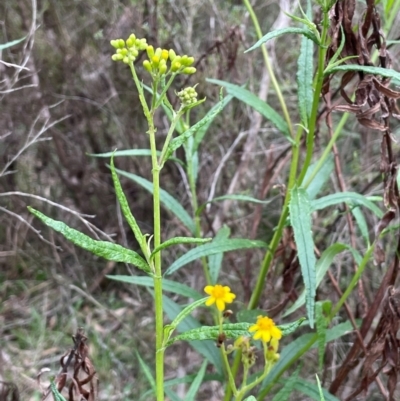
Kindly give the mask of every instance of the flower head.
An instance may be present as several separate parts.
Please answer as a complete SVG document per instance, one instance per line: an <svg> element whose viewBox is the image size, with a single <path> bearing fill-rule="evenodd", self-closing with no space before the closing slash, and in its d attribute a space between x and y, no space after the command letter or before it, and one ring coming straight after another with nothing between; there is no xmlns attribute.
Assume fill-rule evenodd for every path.
<svg viewBox="0 0 400 401"><path fill-rule="evenodd" d="M215 303L219 311L224 311L226 303L232 303L236 296L231 290L228 286L224 286L216 284L215 286L208 285L203 290L210 296L206 303L207 306L211 306Z"/></svg>
<svg viewBox="0 0 400 401"><path fill-rule="evenodd" d="M264 343L268 343L272 339L280 340L282 336L282 332L275 324L273 320L265 316L258 316L256 324L250 327L249 330L251 332L255 332L253 339L257 340L261 339Z"/></svg>

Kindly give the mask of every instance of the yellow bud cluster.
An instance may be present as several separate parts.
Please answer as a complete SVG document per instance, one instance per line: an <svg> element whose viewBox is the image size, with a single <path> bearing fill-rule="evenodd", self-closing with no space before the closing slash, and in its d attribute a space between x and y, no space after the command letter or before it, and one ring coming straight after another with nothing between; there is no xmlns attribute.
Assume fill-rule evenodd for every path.
<svg viewBox="0 0 400 401"><path fill-rule="evenodd" d="M189 105L197 102L197 97L198 95L195 89L195 87L188 87L177 93L177 94L183 106L187 106Z"/></svg>
<svg viewBox="0 0 400 401"><path fill-rule="evenodd" d="M145 39L139 39L132 33L126 41L122 39L111 40L111 45L116 49L116 53L112 55L112 60L117 61L121 61L127 64L134 62L138 55L139 51L146 50L148 46Z"/></svg>
<svg viewBox="0 0 400 401"><path fill-rule="evenodd" d="M194 58L186 55L182 56L177 55L173 49L168 50L159 48L155 49L151 45L146 48L148 59L143 62L144 68L155 77L163 75L167 75L169 71L170 72L176 74L188 74L186 75L194 74L197 70L191 66L194 62Z"/></svg>

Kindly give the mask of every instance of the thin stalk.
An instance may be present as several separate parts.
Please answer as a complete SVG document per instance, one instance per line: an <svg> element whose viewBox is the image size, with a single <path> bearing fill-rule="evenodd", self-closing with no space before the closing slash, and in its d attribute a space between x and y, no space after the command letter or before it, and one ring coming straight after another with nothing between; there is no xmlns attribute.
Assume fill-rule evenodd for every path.
<svg viewBox="0 0 400 401"><path fill-rule="evenodd" d="M274 88L283 112L284 118L286 121L291 136L293 136L293 131L292 124L285 100L282 94L280 87L273 70L268 53L266 47L264 44L261 48L264 60L269 76ZM244 4L248 11L252 20L258 39L262 39L262 32L259 24L258 19L251 4L249 0L243 0Z"/></svg>
<svg viewBox="0 0 400 401"><path fill-rule="evenodd" d="M150 144L152 165L153 189L153 205L154 227L154 233L153 240L155 249L161 244L161 228L160 205L160 188L159 177L160 169L157 159L157 153L155 135L156 130L154 124L154 107L150 111L145 99L142 86L137 76L133 63L129 63L132 75L139 93L139 97L149 128L148 132ZM156 395L157 401L164 401L164 359L163 336L163 310L162 287L161 252L157 252L154 257L154 274L153 278L154 284L155 312L156 338ZM156 94L157 85L153 84L153 105Z"/></svg>
<svg viewBox="0 0 400 401"><path fill-rule="evenodd" d="M304 188L307 188L313 180L318 172L324 164L332 149L339 136L342 132L343 128L349 117L349 113L344 113L341 118L336 129L335 130L333 135L329 142L325 148L315 167L307 180L303 185Z"/></svg>
<svg viewBox="0 0 400 401"><path fill-rule="evenodd" d="M164 401L164 359L163 336L163 310L162 287L161 254L161 252L157 252L154 257L154 265L155 269L154 282L155 310L156 336L156 393L157 401ZM154 248L157 248L161 243L161 228L160 205L160 189L159 176L160 170L157 159L157 153L155 137L155 129L152 120L149 124L149 134L152 163L153 188L153 203L154 225Z"/></svg>
<svg viewBox="0 0 400 401"><path fill-rule="evenodd" d="M327 37L329 25L329 18L328 11L324 11L323 18L321 40L321 45L319 46L318 63L318 68L316 78L316 84L314 90L313 104L309 121L308 130L306 138L306 156L298 180L298 184L301 185L311 161L314 147L314 139L317 122L319 103L320 105L320 98L324 77L324 71L328 37Z"/></svg>

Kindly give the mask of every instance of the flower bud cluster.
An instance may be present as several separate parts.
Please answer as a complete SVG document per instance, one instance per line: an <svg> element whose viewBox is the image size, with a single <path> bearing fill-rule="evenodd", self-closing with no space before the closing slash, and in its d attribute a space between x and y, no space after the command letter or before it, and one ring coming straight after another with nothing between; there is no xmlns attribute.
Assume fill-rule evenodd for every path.
<svg viewBox="0 0 400 401"><path fill-rule="evenodd" d="M195 89L195 87L189 87L185 88L179 92L177 94L181 102L182 106L187 106L197 102L197 97L198 95Z"/></svg>
<svg viewBox="0 0 400 401"><path fill-rule="evenodd" d="M144 68L154 77L168 74L169 72L177 74L186 74L188 75L196 73L196 68L191 66L194 62L194 58L186 55L182 56L176 55L175 51L171 49L169 50L158 48L156 49L152 46L148 46L146 50L147 52L148 60L145 60L143 63Z"/></svg>
<svg viewBox="0 0 400 401"><path fill-rule="evenodd" d="M250 345L250 338L245 336L240 336L240 337L236 339L233 345L232 350L239 350L241 351L242 359L242 363L248 368L254 365L256 361L255 347Z"/></svg>
<svg viewBox="0 0 400 401"><path fill-rule="evenodd" d="M126 64L129 64L130 62L134 62L138 55L140 51L148 49L148 45L145 38L141 39L138 38L132 33L126 41L122 39L111 40L111 45L116 49L116 53L112 55L112 60L117 61L121 61Z"/></svg>

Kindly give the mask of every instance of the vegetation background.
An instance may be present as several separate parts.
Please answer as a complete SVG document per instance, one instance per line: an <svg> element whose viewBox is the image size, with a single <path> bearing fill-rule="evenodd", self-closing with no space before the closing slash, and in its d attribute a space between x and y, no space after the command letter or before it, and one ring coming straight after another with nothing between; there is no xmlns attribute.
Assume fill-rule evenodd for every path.
<svg viewBox="0 0 400 401"><path fill-rule="evenodd" d="M175 89L196 84L199 98L208 98L195 112L201 117L218 101L219 87L206 82L206 78L215 78L246 86L278 111L279 107L259 52L244 53L257 39L242 1L192 0L109 0L53 1L3 0L0 5L0 44L27 36L19 45L3 50L1 60L27 68L21 70L0 63L0 379L13 381L19 386L22 400L37 400L35 375L44 367L58 368L60 355L71 346L71 336L80 325L87 330L92 357L100 378L100 400L132 400L148 388L135 356L136 349L151 366L154 329L149 312L152 296L144 289L107 280L106 274L127 274L128 267L99 259L77 248L33 219L25 207L31 205L47 215L92 234L104 232L118 243L135 248L134 240L119 211L106 159L89 156L117 149L146 148L145 122L130 73L111 61L110 39L125 38L131 33L147 38L149 43L195 57L197 74L176 82ZM244 193L271 202L266 206L229 202L211 206L203 223L205 232L216 232L224 223L230 227L233 236L269 240L280 214L283 187L287 176L289 144L283 136L257 113L234 99L212 124L202 145L198 191L201 201L229 193ZM359 125L351 116L337 145L347 188L363 194L380 194L382 189L380 171L380 134ZM297 113L295 77L300 37L288 35L268 43L269 53L282 90L293 115ZM262 251L225 254L223 274L243 303L249 299L251 288L251 269L259 267ZM349 235L344 210L316 214L314 240L319 250ZM261 306L275 315L290 299L287 283L300 283L299 272L285 271L290 280L281 278L282 269L271 271ZM293 0L265 1L253 1L263 33L288 26L291 20L281 11L292 12L298 5ZM149 195L133 182L120 177L134 214L145 231L151 230L152 213ZM202 360L185 343L168 353L166 373L172 377L196 372ZM170 164L163 170L162 187L184 203L188 203L188 186L178 164ZM150 162L144 158L119 157L116 161L116 167L149 178ZM179 280L199 290L205 286L200 265L194 262L190 268L179 271ZM371 299L382 272L377 268L369 270L363 282L367 296ZM326 365L329 369L344 355L347 344L345 338L333 344ZM177 219L171 218L162 229L166 239L184 231ZM204 400L221 400L218 384L204 388ZM352 268L352 258L343 256L335 265L345 273ZM168 125L160 115L157 125L159 135L163 136ZM332 174L327 194L339 189L337 178ZM398 70L399 47L392 47L393 67ZM172 262L182 250L175 248L168 256ZM352 307L357 311L360 301L354 297ZM326 132L321 129L318 140L325 141ZM84 215L96 215L88 219L94 226L83 221ZM66 207L59 208L45 199ZM370 228L377 222L368 221ZM310 370L310 378L317 372Z"/></svg>

